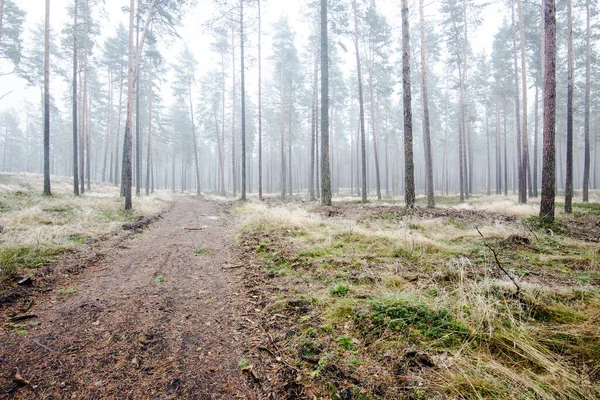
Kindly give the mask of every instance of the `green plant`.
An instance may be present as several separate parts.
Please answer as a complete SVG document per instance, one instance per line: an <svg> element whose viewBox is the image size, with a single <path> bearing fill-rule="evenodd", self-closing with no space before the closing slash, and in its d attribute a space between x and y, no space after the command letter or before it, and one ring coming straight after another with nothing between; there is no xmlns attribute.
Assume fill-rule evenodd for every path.
<svg viewBox="0 0 600 400"><path fill-rule="evenodd" d="M376 326L383 327L393 330L399 330L403 331L409 328L422 336L426 339L434 340L438 340L445 345L454 345L458 344L468 337L469 331L467 327L455 320L451 314L445 310L435 310L423 303L413 301L406 299L376 299L370 302L372 309L370 317L372 321Z"/></svg>
<svg viewBox="0 0 600 400"><path fill-rule="evenodd" d="M347 295L349 293L350 289L346 284L342 283L337 283L330 291L330 295L342 297Z"/></svg>
<svg viewBox="0 0 600 400"><path fill-rule="evenodd" d="M197 255L203 256L204 255L211 255L215 252L214 251L210 249L206 249L203 248L199 249L194 250L194 254Z"/></svg>
<svg viewBox="0 0 600 400"><path fill-rule="evenodd" d="M238 362L238 366L243 370L249 369L250 368L250 364L249 360L245 359L243 359Z"/></svg>
<svg viewBox="0 0 600 400"><path fill-rule="evenodd" d="M73 288L66 288L64 289L59 289L58 292L61 295L76 295L80 293L75 289Z"/></svg>
<svg viewBox="0 0 600 400"><path fill-rule="evenodd" d="M160 276L156 277L153 282L153 283L158 285L164 283L165 279L161 274Z"/></svg>
<svg viewBox="0 0 600 400"><path fill-rule="evenodd" d="M354 348L354 344L352 343L352 339L349 337L344 335L339 337L338 338L338 345L343 348L347 350L353 350Z"/></svg>

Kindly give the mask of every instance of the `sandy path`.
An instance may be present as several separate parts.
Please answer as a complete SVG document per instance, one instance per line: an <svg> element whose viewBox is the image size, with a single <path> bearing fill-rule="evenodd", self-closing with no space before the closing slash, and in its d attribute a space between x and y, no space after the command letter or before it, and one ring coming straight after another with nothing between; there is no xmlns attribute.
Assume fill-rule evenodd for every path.
<svg viewBox="0 0 600 400"><path fill-rule="evenodd" d="M117 248L104 248L105 257L98 263L85 269L78 275L66 278L60 284L77 290L78 294L60 295L57 289L37 299L29 313L37 314L40 325L29 327L25 337L16 337L13 331L0 332L0 398L147 399L181 398L186 399L218 399L253 398L245 377L237 364L242 357L242 337L237 330L242 302L236 292L238 278L236 269L222 269L233 262L235 245L226 206L190 197L179 197L169 212L147 230L125 241ZM17 389L11 379L17 369L32 385ZM185 231L186 227L206 227L199 231ZM194 254L200 248L203 254Z"/></svg>

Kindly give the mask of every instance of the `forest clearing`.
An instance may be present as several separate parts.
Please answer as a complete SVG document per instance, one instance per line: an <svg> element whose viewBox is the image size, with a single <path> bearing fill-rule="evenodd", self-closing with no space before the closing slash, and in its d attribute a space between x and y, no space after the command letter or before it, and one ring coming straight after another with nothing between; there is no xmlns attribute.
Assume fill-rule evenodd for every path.
<svg viewBox="0 0 600 400"><path fill-rule="evenodd" d="M535 205L518 205L516 196L476 196L460 206L455 198L438 198L438 208L407 210L393 199L365 204L345 198L328 207L299 199L231 201L219 197L161 193L145 199L136 214L116 213L119 193L100 184L96 193L68 199L59 191L51 198L40 197L41 175L2 175L0 225L2 275L0 353L2 398L236 398L431 399L435 398L590 399L600 396L600 291L599 241L600 193L591 192L592 203L574 203L573 215L558 214L552 225L539 219ZM6 276L6 260L25 267ZM142 213L153 222L146 226L135 226ZM103 221L80 213L102 211ZM81 229L94 233L84 238L74 233ZM31 282L19 286L22 277L31 277Z"/></svg>
<svg viewBox="0 0 600 400"><path fill-rule="evenodd" d="M600 44L599 1L545 0L89 0L0 1L0 399L141 399L365 400L600 399Z"/></svg>

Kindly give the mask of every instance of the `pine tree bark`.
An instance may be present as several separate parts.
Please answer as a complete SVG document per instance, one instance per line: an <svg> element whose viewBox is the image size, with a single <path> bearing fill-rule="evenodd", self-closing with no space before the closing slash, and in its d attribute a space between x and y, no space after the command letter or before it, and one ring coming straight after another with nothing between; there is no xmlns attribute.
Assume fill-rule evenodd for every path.
<svg viewBox="0 0 600 400"><path fill-rule="evenodd" d="M427 78L426 47L425 25L424 8L424 0L420 0L421 52L422 93L423 121L423 133L425 160L426 187L428 207L431 208L435 207L434 190L433 167L430 128L429 103L428 96Z"/></svg>
<svg viewBox="0 0 600 400"><path fill-rule="evenodd" d="M241 189L241 199L246 200L247 180L246 142L246 126L245 81L245 71L244 48L244 21L243 17L244 13L244 7L243 9L244 0L240 0L240 46L241 58L240 62L241 66L241 123L241 136L242 134L241 143L242 162L241 171L242 176Z"/></svg>
<svg viewBox="0 0 600 400"><path fill-rule="evenodd" d="M414 172L413 149L412 124L411 91L410 60L410 42L409 19L409 10L407 0L402 0L402 33L403 37L402 44L403 51L402 55L403 77L403 92L404 114L405 173L405 201L407 209L413 209L415 206L415 191Z"/></svg>
<svg viewBox="0 0 600 400"><path fill-rule="evenodd" d="M566 172L566 181L565 204L565 213L572 213L573 189L573 75L574 71L573 58L573 39L572 6L572 0L567 0L568 48L568 77L567 100L567 137Z"/></svg>
<svg viewBox="0 0 600 400"><path fill-rule="evenodd" d="M367 173L366 150L365 116L364 115L364 104L363 87L361 65L359 46L358 23L358 13L356 0L353 0L354 26L354 32L353 39L355 47L357 71L359 103L361 151L361 165L362 187L362 202L366 204L368 195L367 186Z"/></svg>
<svg viewBox="0 0 600 400"><path fill-rule="evenodd" d="M317 115L318 87L318 71L319 55L317 50L317 54L315 58L313 84L312 107L311 130L311 146L309 188L310 201L316 200L315 195L315 175L316 151L317 121Z"/></svg>
<svg viewBox="0 0 600 400"><path fill-rule="evenodd" d="M45 7L45 48L44 71L44 134L43 138L44 158L44 179L43 194L49 196L51 195L50 169L50 88L50 62L49 58L50 54L50 0L46 0Z"/></svg>
<svg viewBox="0 0 600 400"><path fill-rule="evenodd" d="M133 122L134 82L134 63L133 59L134 51L134 42L133 38L134 24L134 12L135 0L130 0L129 30L128 39L128 80L127 103L127 115L124 138L123 157L122 191L125 198L125 210L128 211L132 209L132 136L131 129Z"/></svg>
<svg viewBox="0 0 600 400"><path fill-rule="evenodd" d="M261 1L257 0L258 14L258 196L261 201L263 198L263 173L262 130L263 125L262 124L262 55L261 53L262 49L261 38L262 34Z"/></svg>
<svg viewBox="0 0 600 400"><path fill-rule="evenodd" d="M515 88L515 116L517 159L518 198L521 205L527 202L526 193L525 169L522 163L522 147L521 124L520 107L519 84L519 74L517 58L517 50L516 37L517 25L515 19L515 2L519 0L513 0L511 5L513 40L513 59Z"/></svg>
<svg viewBox="0 0 600 400"><path fill-rule="evenodd" d="M232 183L233 197L235 198L237 195L237 179L236 156L236 142L235 138L236 118L236 110L237 106L236 97L236 73L235 64L236 66L235 57L235 30L232 25L232 127L231 132L232 144L231 142L232 150L231 158L232 164Z"/></svg>
<svg viewBox="0 0 600 400"><path fill-rule="evenodd" d="M329 63L328 40L328 0L321 0L321 37L320 35L321 44L321 136L321 204L329 207L332 203L332 199L330 173L329 135Z"/></svg>
<svg viewBox="0 0 600 400"><path fill-rule="evenodd" d="M542 176L542 187L540 213L540 217L547 220L554 220L555 210L555 192L556 188L555 135L556 99L556 11L555 0L543 0L544 24L544 47L545 51L544 68L544 121L543 128L544 134Z"/></svg>
<svg viewBox="0 0 600 400"><path fill-rule="evenodd" d="M141 196L142 161L141 141L140 106L140 72L138 69L137 72L135 91L136 122L136 149L135 153L136 157L135 162L136 166L135 171L135 176L136 196ZM137 51L140 51L139 44L140 14L139 7L140 3L138 0L136 15L137 22L136 25L136 47Z"/></svg>
<svg viewBox="0 0 600 400"><path fill-rule="evenodd" d="M148 69L148 82L149 86L148 93L148 138L147 147L146 170L146 183L145 187L146 195L147 197L149 195L150 187L152 159L152 128L153 106L153 62L150 58Z"/></svg>
<svg viewBox="0 0 600 400"><path fill-rule="evenodd" d="M583 191L583 202L589 202L590 164L590 103L591 81L591 63L590 59L591 47L590 7L590 0L586 0L586 72L584 109L584 156Z"/></svg>
<svg viewBox="0 0 600 400"><path fill-rule="evenodd" d="M540 84L536 83L535 94L535 112L534 116L535 120L534 128L533 159L532 186L533 190L533 197L538 198L538 159L539 125L539 85Z"/></svg>
<svg viewBox="0 0 600 400"><path fill-rule="evenodd" d="M520 37L520 45L521 67L523 113L522 146L522 150L521 173L519 179L520 191L520 203L525 204L527 203L527 193L528 187L527 182L531 183L531 173L529 163L528 123L527 70L525 47L524 25L522 7L522 0L518 0L518 10ZM526 179L529 174L529 180Z"/></svg>
<svg viewBox="0 0 600 400"><path fill-rule="evenodd" d="M78 160L78 122L77 113L78 109L77 96L78 96L77 89L77 84L78 64L77 57L78 49L77 42L78 20L78 0L74 0L74 14L73 37L73 73L72 96L72 110L73 142L73 191L75 196L79 196L79 183Z"/></svg>

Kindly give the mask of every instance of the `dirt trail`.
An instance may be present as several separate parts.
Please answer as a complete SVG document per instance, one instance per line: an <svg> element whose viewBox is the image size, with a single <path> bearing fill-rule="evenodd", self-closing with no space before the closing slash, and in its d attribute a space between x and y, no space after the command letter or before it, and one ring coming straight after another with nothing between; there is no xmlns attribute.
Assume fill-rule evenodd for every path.
<svg viewBox="0 0 600 400"><path fill-rule="evenodd" d="M39 326L28 326L26 336L16 337L14 331L0 332L0 398L109 399L215 399L254 398L246 378L237 363L243 356L241 334L236 330L243 307L242 295L235 292L240 278L236 269L222 269L235 262L234 239L226 205L189 197L181 197L176 200L173 208L147 230L121 243L119 248L103 248L106 255L103 260L85 269L78 275L63 279L59 284L77 290L77 294L58 294L60 287L37 299L28 314L37 314ZM17 369L23 378L31 381L31 385L17 388L13 378ZM187 231L188 227L205 229Z"/></svg>

